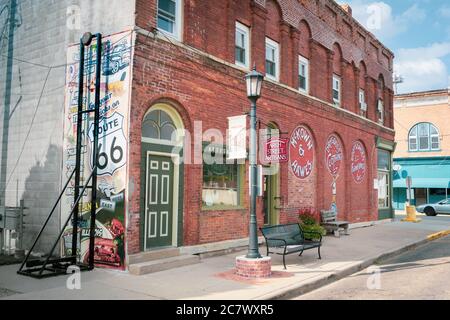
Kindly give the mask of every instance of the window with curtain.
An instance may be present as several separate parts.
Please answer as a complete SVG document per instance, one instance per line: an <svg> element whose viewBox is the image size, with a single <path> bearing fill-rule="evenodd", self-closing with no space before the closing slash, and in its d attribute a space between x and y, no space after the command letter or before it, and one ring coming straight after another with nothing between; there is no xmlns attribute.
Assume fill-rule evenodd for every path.
<svg viewBox="0 0 450 320"><path fill-rule="evenodd" d="M409 145L409 151L415 152L420 151L435 151L440 150L440 141L439 132L437 128L433 124L429 123L421 123L414 126L410 131L408 139Z"/></svg>
<svg viewBox="0 0 450 320"><path fill-rule="evenodd" d="M204 154L210 155L215 160L211 163L203 162L203 176L202 199L202 203L203 209L231 209L237 207L241 204L241 199L240 195L241 185L240 176L242 165L240 165L235 161L227 160L227 151L226 146L218 145L206 145L204 148Z"/></svg>

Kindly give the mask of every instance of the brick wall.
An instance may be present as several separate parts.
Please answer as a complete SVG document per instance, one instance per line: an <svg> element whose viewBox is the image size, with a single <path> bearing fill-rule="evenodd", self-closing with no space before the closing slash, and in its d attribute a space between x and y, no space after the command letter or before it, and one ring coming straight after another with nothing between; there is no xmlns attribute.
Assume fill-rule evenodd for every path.
<svg viewBox="0 0 450 320"><path fill-rule="evenodd" d="M225 133L227 124L226 117L238 115L248 111L249 103L245 95L244 71L229 65L234 63L234 29L236 20L251 27L252 45L252 59L260 71L264 71L264 39L266 35L281 43L281 85L266 80L263 87L263 96L258 102L258 116L263 123L275 122L282 132L291 133L299 124L310 128L315 140L315 159L313 174L306 180L296 179L286 163L281 165L280 180L281 207L280 222L298 221L296 209L309 206L316 210L329 208L331 201L331 176L325 165L325 143L330 134L335 133L341 139L345 154L337 184L338 193L337 200L340 214L351 221L375 220L377 216L377 198L371 182L376 178L376 157L375 136L393 140L393 131L326 104L331 101L331 74L336 64L343 79L343 106L352 112L356 112L359 77L364 77L369 108L369 119L376 120L377 79L381 73L385 79L391 79L391 70L375 57L366 54L366 47L357 47L350 37L359 38L362 44L374 43L380 52L385 52L391 60L393 55L374 39L332 1L306 1L309 10L295 1L224 1L219 4L204 0L184 0L184 30L183 45L173 44L162 38L138 34L134 60L130 149L130 178L135 190L130 196L130 215L128 253L139 252L139 240L134 241L139 233L140 149L141 122L145 113L155 102L166 101L178 110L188 131L192 129L194 121L202 121L204 131L214 127ZM202 175L201 165L186 165L184 177L185 187L183 220L184 232L183 244L187 245L246 237L248 233L248 198L244 197L244 210L218 211L201 211ZM350 155L352 144L359 139L366 148L368 167L364 181L360 184L355 183L350 172ZM299 53L310 58L311 77L310 82L311 97L300 94L293 89L297 86L297 58ZM137 25L143 28L155 26L156 0L137 0ZM262 202L258 200L258 223L263 223ZM386 80L385 92L388 96L392 86L390 81ZM350 32L338 33L345 23ZM360 65L367 66L363 73L359 73ZM248 191L247 180L242 188ZM337 47L341 48L341 52L335 53ZM221 60L210 58L207 53ZM392 105L385 103L389 111ZM385 124L392 126L389 119Z"/></svg>

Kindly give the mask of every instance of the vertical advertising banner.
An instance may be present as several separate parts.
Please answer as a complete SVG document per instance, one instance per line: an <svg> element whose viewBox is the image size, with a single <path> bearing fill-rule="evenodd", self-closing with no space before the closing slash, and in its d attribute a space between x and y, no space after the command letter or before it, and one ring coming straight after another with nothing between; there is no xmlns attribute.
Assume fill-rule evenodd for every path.
<svg viewBox="0 0 450 320"><path fill-rule="evenodd" d="M120 269L125 269L125 231L128 142L129 133L128 120L130 97L132 50L132 32L128 31L103 38L102 51L102 64L99 136L99 155L97 161L98 169L96 209L97 219L94 257L96 266ZM63 185L70 176L75 167L78 99L79 63L79 45L69 46L67 53L68 63L66 75L66 95L65 104ZM94 167L93 151L94 113L83 113L82 132L82 149L77 151L82 153L81 172L81 185L85 184ZM84 72L85 80L83 99L83 110L94 110L96 57L97 45L94 38L93 44L86 48ZM79 240L77 254L83 263L88 263L91 198L91 190L86 189L80 206L79 221ZM61 211L62 221L66 220L73 206L74 198L75 179L72 179L63 197ZM72 255L72 223L69 223L64 233L62 249L64 255Z"/></svg>
<svg viewBox="0 0 450 320"><path fill-rule="evenodd" d="M228 120L228 143L227 143L229 150L228 159L246 159L247 157L246 138L247 140L247 118L246 114L241 116L229 117Z"/></svg>

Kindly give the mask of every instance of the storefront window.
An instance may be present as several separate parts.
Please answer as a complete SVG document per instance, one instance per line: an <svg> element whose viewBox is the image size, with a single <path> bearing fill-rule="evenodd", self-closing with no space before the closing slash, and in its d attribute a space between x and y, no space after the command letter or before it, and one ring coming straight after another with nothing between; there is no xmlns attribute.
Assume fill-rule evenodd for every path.
<svg viewBox="0 0 450 320"><path fill-rule="evenodd" d="M382 150L378 150L378 205L379 209L383 209L390 208L390 177L391 159L391 155L389 151Z"/></svg>
<svg viewBox="0 0 450 320"><path fill-rule="evenodd" d="M230 161L226 159L226 153L223 147L217 147L215 146L213 155L213 159L217 159L212 163L203 162L203 179L202 204L204 208L225 208L240 206L240 166L236 162L230 163Z"/></svg>

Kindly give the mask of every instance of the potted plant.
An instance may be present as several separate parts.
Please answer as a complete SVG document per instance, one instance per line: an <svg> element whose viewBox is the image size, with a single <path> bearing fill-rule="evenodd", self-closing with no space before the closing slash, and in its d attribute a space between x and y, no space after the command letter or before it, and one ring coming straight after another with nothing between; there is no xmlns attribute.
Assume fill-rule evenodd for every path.
<svg viewBox="0 0 450 320"><path fill-rule="evenodd" d="M305 233L312 232L318 233L325 237L326 234L326 229L321 226L318 222L318 220L314 214L313 210L310 208L306 208L299 211L299 222L302 228Z"/></svg>

